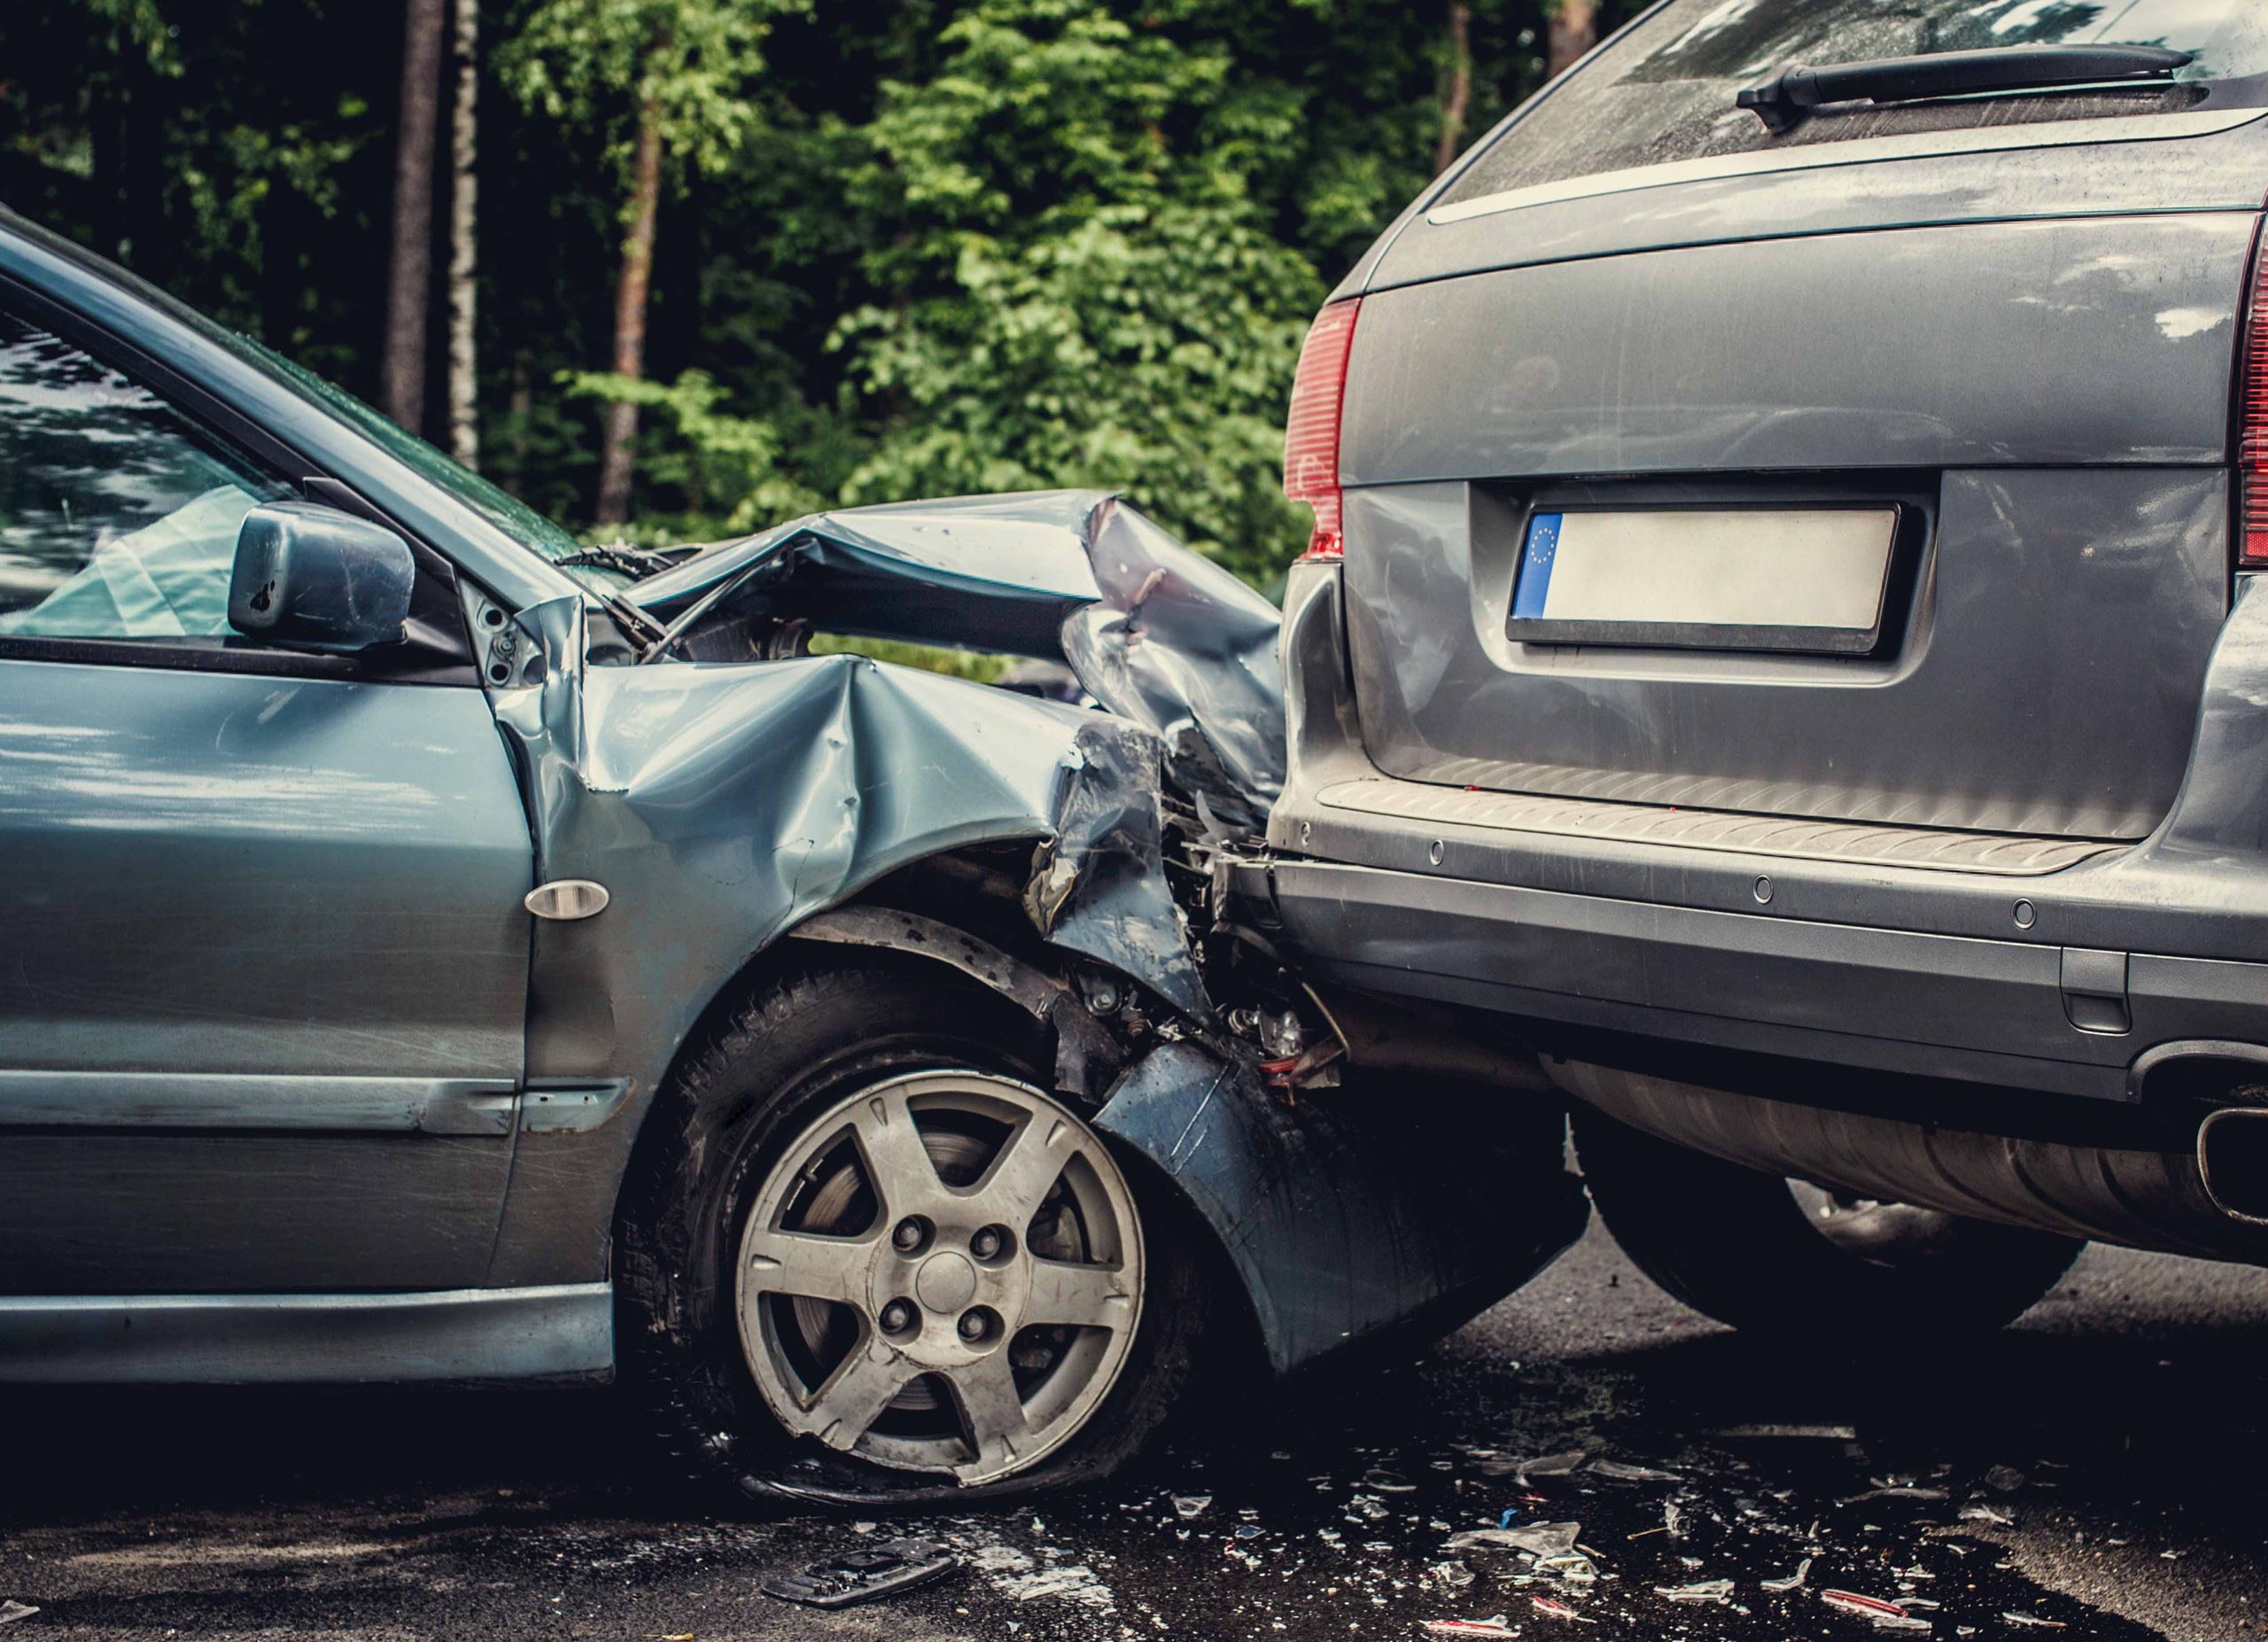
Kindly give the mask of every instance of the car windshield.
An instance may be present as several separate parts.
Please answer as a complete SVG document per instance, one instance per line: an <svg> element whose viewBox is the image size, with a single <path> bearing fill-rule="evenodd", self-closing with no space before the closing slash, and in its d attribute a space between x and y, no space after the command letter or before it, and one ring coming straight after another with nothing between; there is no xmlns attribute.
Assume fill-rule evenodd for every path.
<svg viewBox="0 0 2268 1642"><path fill-rule="evenodd" d="M2178 112L2203 98L2207 83L2268 74L2268 7L2256 0L1672 0L1630 27L1590 64L1534 101L1442 197L1441 205L1629 168L1821 143L1991 125ZM2195 54L2168 82L1999 94L1875 108L1806 121L1783 136L1771 135L1754 113L1735 107L1736 91L1796 63L1813 66L2011 45L2157 45Z"/></svg>

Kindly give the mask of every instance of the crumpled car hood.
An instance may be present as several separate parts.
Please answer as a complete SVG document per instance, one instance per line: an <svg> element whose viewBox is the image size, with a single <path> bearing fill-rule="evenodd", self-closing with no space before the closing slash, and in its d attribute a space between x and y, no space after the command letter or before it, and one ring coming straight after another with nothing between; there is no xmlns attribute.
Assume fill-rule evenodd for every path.
<svg viewBox="0 0 2268 1642"><path fill-rule="evenodd" d="M767 617L809 621L817 630L1038 657L1065 663L1099 705L1154 730L1167 744L1169 779L1228 830L1258 831L1285 779L1285 736L1276 608L1224 570L1184 546L1137 509L1108 492L1063 490L916 502L818 513L739 541L718 544L636 585L625 596L650 613L697 633L702 621Z"/></svg>

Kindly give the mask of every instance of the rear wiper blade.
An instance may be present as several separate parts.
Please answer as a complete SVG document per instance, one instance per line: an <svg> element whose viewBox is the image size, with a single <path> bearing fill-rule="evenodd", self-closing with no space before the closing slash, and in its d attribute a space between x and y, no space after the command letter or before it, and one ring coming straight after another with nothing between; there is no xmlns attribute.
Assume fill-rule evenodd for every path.
<svg viewBox="0 0 2268 1642"><path fill-rule="evenodd" d="M1736 106L1754 112L1775 134L1790 129L1822 105L1858 101L1888 102L2064 85L2163 79L2193 60L2194 54L2159 47L2130 45L2023 45L1847 63L1819 67L1791 65L1764 82L1738 91Z"/></svg>

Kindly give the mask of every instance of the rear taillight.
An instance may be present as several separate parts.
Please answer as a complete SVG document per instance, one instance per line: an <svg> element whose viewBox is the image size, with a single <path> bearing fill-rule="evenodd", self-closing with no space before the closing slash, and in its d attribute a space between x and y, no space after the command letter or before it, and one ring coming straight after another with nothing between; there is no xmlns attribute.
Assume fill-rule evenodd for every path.
<svg viewBox="0 0 2268 1642"><path fill-rule="evenodd" d="M1316 520L1305 558L1336 558L1342 556L1340 432L1348 362L1361 299L1329 304L1318 313L1305 339L1298 362L1286 424L1284 490L1288 499L1309 504Z"/></svg>
<svg viewBox="0 0 2268 1642"><path fill-rule="evenodd" d="M2268 244L2256 259L2250 298L2246 316L2237 448L2239 501L2237 556L2240 566L2268 568Z"/></svg>

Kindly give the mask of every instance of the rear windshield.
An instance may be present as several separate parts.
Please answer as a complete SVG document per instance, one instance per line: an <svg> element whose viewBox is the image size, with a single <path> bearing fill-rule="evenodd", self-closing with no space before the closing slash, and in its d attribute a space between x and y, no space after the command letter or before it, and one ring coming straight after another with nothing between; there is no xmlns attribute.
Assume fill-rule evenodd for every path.
<svg viewBox="0 0 2268 1642"><path fill-rule="evenodd" d="M2209 83L2268 73L2268 0L1672 0L1615 39L1599 57L1523 113L1440 200L1444 204L1627 168L1828 142L1999 124L2173 112L2196 105ZM1773 137L1754 113L1735 107L1736 92L1787 68L2017 44L2156 44L2196 54L2171 85L1984 96L1829 113Z"/></svg>

